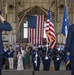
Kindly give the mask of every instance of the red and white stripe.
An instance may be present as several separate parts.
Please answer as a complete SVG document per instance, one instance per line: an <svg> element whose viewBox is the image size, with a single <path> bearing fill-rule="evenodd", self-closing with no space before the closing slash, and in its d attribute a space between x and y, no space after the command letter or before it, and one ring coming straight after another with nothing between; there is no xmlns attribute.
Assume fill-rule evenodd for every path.
<svg viewBox="0 0 74 75"><path fill-rule="evenodd" d="M36 30L32 28L29 28L28 31L28 42L33 43L31 44L35 44L36 43L35 38L36 40Z"/></svg>
<svg viewBox="0 0 74 75"><path fill-rule="evenodd" d="M46 29L47 41L48 42L50 43L50 47L53 48L54 48L56 41L56 37L54 28L54 24L48 20L47 19L46 25Z"/></svg>

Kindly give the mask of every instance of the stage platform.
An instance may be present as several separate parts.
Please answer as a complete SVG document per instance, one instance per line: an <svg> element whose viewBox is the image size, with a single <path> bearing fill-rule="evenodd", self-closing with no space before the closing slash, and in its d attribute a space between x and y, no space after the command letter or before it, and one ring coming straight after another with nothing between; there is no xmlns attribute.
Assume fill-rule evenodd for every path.
<svg viewBox="0 0 74 75"><path fill-rule="evenodd" d="M71 75L71 71L23 71L11 70L3 70L2 73L2 75Z"/></svg>
<svg viewBox="0 0 74 75"><path fill-rule="evenodd" d="M61 61L63 62L61 62L60 71L54 71L54 69L52 68L51 67L50 71L43 71L43 67L41 62L40 67L40 71L37 72L33 71L33 67L28 68L23 71L17 71L16 69L12 70L4 70L3 68L3 75L71 75L71 71L66 71L65 62ZM53 67L54 67L53 60L51 63L52 67Z"/></svg>

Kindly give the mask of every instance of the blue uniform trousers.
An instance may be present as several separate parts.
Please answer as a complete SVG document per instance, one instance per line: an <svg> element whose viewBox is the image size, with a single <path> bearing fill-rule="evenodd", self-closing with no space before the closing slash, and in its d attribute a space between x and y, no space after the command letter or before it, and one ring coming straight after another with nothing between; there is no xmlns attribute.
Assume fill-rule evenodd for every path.
<svg viewBox="0 0 74 75"><path fill-rule="evenodd" d="M54 59L54 66L55 70L59 70L61 62L60 58L58 61L56 56Z"/></svg>
<svg viewBox="0 0 74 75"><path fill-rule="evenodd" d="M43 63L43 70L45 71L49 71L51 59L50 58L46 60L44 57L42 61Z"/></svg>
<svg viewBox="0 0 74 75"><path fill-rule="evenodd" d="M71 65L71 75L74 75L74 56L72 56L70 57Z"/></svg>
<svg viewBox="0 0 74 75"><path fill-rule="evenodd" d="M2 75L2 67L3 55L0 55L0 75Z"/></svg>
<svg viewBox="0 0 74 75"><path fill-rule="evenodd" d="M33 62L33 67L34 71L39 71L40 65L40 59L38 59L37 63L37 67L34 61Z"/></svg>

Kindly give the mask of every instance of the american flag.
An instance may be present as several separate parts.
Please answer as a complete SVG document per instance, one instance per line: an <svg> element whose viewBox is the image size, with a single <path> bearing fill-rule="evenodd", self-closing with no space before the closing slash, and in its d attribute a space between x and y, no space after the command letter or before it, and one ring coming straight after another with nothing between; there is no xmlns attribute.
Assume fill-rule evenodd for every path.
<svg viewBox="0 0 74 75"><path fill-rule="evenodd" d="M32 43L33 44L43 44L43 36L44 28L44 24L45 16L44 15L41 15L37 16L29 16L28 19L28 42Z"/></svg>
<svg viewBox="0 0 74 75"><path fill-rule="evenodd" d="M48 18L46 22L46 30L45 30L47 37L47 42L50 43L50 47L53 48L54 48L56 41L56 37L55 33L54 26L52 19L51 11L48 11Z"/></svg>

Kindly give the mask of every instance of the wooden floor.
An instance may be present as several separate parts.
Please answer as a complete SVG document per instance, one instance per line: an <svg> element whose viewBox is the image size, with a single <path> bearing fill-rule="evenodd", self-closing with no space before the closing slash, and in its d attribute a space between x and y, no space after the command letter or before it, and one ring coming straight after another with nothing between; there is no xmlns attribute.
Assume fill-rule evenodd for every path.
<svg viewBox="0 0 74 75"><path fill-rule="evenodd" d="M38 72L32 71L22 71L10 70L3 70L2 75L71 75L71 72L69 71L36 71Z"/></svg>

